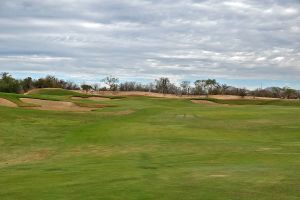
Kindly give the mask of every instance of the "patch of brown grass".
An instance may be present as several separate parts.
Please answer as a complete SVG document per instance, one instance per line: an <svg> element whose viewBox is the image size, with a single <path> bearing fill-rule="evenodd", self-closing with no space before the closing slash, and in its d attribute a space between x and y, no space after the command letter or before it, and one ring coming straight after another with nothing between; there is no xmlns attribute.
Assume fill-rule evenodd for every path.
<svg viewBox="0 0 300 200"><path fill-rule="evenodd" d="M46 159L50 154L52 152L48 149L42 149L37 151L25 153L21 155L10 156L9 158L4 159L1 161L0 162L0 166L7 166L20 164L29 163Z"/></svg>

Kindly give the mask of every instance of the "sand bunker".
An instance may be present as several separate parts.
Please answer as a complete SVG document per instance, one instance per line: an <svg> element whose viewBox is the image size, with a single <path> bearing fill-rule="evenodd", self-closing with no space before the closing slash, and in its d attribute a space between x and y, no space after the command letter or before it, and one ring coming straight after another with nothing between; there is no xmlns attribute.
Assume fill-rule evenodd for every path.
<svg viewBox="0 0 300 200"><path fill-rule="evenodd" d="M38 106L36 107L31 107L32 109L43 110L47 110L66 111L74 111L78 112L83 111L90 111L96 109L94 108L81 107L71 102L55 101L43 100L37 99L21 98L20 100L26 103L34 104Z"/></svg>
<svg viewBox="0 0 300 200"><path fill-rule="evenodd" d="M89 97L88 99L96 101L101 100L112 100L110 98L100 97Z"/></svg>
<svg viewBox="0 0 300 200"><path fill-rule="evenodd" d="M194 103L199 104L214 105L221 105L219 104L211 101L205 100L190 100Z"/></svg>
<svg viewBox="0 0 300 200"><path fill-rule="evenodd" d="M86 98L78 97L73 97L70 99L77 100L84 100L85 99L97 101L110 100L112 100L110 98L100 97L90 97Z"/></svg>
<svg viewBox="0 0 300 200"><path fill-rule="evenodd" d="M14 103L6 99L2 98L0 98L0 106L13 107L18 107L17 104Z"/></svg>
<svg viewBox="0 0 300 200"><path fill-rule="evenodd" d="M94 92L90 92L87 94L95 95L95 94L99 95L114 96L143 96L161 98L183 99L198 98L211 98L223 100L232 100L251 99L263 99L267 100L278 99L278 98L258 97L251 96L247 96L243 97L234 95L186 95L184 95L166 94L151 92L131 91L92 91ZM78 92L84 94L87 92L83 91L74 90L74 92Z"/></svg>

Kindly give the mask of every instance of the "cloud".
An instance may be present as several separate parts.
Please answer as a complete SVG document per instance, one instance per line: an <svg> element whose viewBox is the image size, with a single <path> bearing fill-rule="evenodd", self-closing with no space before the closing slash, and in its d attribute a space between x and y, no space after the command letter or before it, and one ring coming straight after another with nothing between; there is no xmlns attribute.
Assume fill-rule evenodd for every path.
<svg viewBox="0 0 300 200"><path fill-rule="evenodd" d="M83 1L67 0L54 1L46 0L42 1L34 0L2 0L0 6L0 71L36 73L52 73L80 77L100 77L110 74L116 75L122 79L135 78L148 80L161 76L169 76L175 79L193 79L205 77L233 79L252 79L292 81L300 80L300 2L295 0L252 0L230 0L221 2L216 0L186 0L182 1L166 0L132 0L128 1L90 0Z"/></svg>

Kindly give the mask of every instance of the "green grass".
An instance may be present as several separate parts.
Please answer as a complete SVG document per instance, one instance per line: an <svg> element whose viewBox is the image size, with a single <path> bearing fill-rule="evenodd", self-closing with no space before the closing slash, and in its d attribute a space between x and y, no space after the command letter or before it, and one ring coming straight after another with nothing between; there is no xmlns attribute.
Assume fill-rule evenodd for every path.
<svg viewBox="0 0 300 200"><path fill-rule="evenodd" d="M287 106L300 106L300 100L298 99L293 99L289 100L285 99L272 100L262 99L244 99L228 100L209 98L191 98L194 100L206 100L221 104L236 105L268 105Z"/></svg>
<svg viewBox="0 0 300 200"><path fill-rule="evenodd" d="M286 106L272 102L258 105L223 106L204 105L194 104L187 100L157 99L142 97L129 97L119 100L103 101L103 103L115 105L95 112L81 113L30 110L21 108L12 108L0 107L0 200L21 200L99 199L112 200L153 199L187 200L191 199L216 200L300 200L300 108L297 104ZM18 99L19 95L0 93L0 97ZM88 99L78 100L87 104L93 104ZM41 98L50 94L34 94ZM61 95L62 99L69 95Z"/></svg>
<svg viewBox="0 0 300 200"><path fill-rule="evenodd" d="M44 89L38 89L30 91L29 94L33 94L46 95L65 96L81 96L85 97L88 95L77 93L79 92L73 92L75 91L68 90L57 88L49 88L51 89L46 88Z"/></svg>
<svg viewBox="0 0 300 200"><path fill-rule="evenodd" d="M92 97L101 97L114 100L115 99L122 99L126 97L112 96L105 96L93 95L83 94L76 92L71 91L57 88L59 89L43 89L33 90L29 93L25 95L24 94L4 93L0 92L0 98L3 98L13 102L19 106L20 107L34 107L37 105L26 103L20 100L22 98L29 98L45 100L60 101L69 101L74 103L77 105L82 107L101 108L104 106L108 107L112 107L115 105L110 105L108 102L88 100L90 99L87 98ZM81 100L76 100L71 98L73 97L79 97L83 99Z"/></svg>
<svg viewBox="0 0 300 200"><path fill-rule="evenodd" d="M72 97L79 97L83 98L96 97L101 97L111 99L122 99L126 97L119 96L101 95L97 95L85 94L74 91L58 88L44 88L42 89L36 89L29 92L27 96L29 96L32 98L46 99L57 100L68 100Z"/></svg>

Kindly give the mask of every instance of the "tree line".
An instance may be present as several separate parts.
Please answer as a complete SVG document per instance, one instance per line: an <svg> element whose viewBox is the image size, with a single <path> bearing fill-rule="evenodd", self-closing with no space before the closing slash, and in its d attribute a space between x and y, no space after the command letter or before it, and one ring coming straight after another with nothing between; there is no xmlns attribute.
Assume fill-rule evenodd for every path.
<svg viewBox="0 0 300 200"><path fill-rule="evenodd" d="M25 78L20 80L13 77L8 73L4 72L5 73L1 73L0 80L0 92L15 93L23 93L36 88L60 88L72 90L79 90L80 88L78 85L70 81L66 81L61 79L59 79L54 76L49 75L44 78L34 79L30 77Z"/></svg>
<svg viewBox="0 0 300 200"><path fill-rule="evenodd" d="M150 83L144 84L133 81L120 82L117 77L109 76L101 80L106 86L103 87L99 84L85 84L77 85L76 83L57 78L54 76L49 75L43 78L35 79L28 77L24 79L14 79L9 73L3 72L0 77L0 92L15 93L23 93L35 88L59 88L71 90L83 90L87 92L92 91L134 91L153 92L166 94L185 95L236 95L244 97L244 96L271 97L276 98L299 99L300 95L299 91L286 87L281 88L279 87L272 87L263 89L249 90L245 88L239 88L219 83L214 79L200 79L193 82L187 81L183 81L178 85L172 83L168 77L161 77Z"/></svg>

